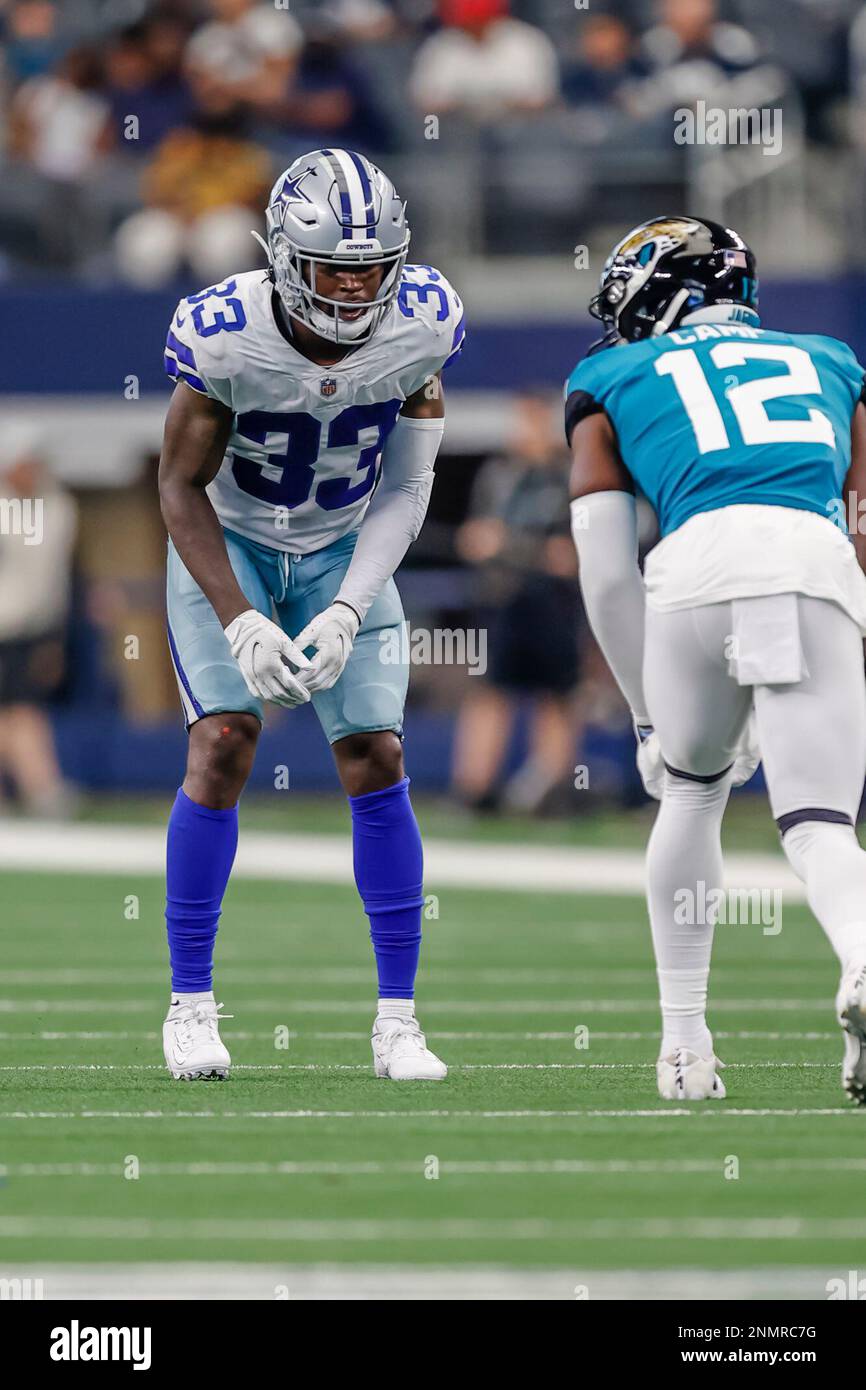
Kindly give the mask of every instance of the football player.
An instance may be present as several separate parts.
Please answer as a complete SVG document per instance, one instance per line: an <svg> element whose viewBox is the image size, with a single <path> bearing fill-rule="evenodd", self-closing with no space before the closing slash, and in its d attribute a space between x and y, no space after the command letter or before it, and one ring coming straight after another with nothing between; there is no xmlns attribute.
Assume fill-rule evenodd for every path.
<svg viewBox="0 0 866 1390"><path fill-rule="evenodd" d="M663 1034L657 1071L661 1097L686 1100L725 1096L705 1012L715 912L690 922L687 904L722 900L721 822L731 786L750 777L758 761L753 725L784 850L840 960L842 976L835 1007L845 1035L843 1087L859 1103L866 1099L866 858L853 829L866 772L866 710L862 637L866 630L866 579L843 523L850 495L866 490L866 419L863 369L848 346L831 338L774 331L759 324L755 257L738 233L706 220L673 215L648 222L631 231L610 253L592 309L607 331L566 384L566 425L573 455L572 518L587 614L634 717L640 767L648 792L662 800L648 846L648 901L660 988ZM643 492L657 512L661 539L638 570L635 491Z"/></svg>
<svg viewBox="0 0 866 1390"><path fill-rule="evenodd" d="M311 701L330 745L351 810L356 883L369 920L378 973L378 1006L372 1037L375 1075L400 1080L441 1080L447 1067L429 1050L415 1016L414 985L421 936L422 848L404 770L401 735L409 666L390 660L405 618L392 576L423 523L445 424L440 372L461 349L464 333L461 301L444 277L430 266L406 265L410 236L404 205L387 177L359 153L325 148L299 158L275 183L267 210L268 270L240 274L181 301L167 335L166 370L176 383L166 422L160 473L161 506L169 534L167 602L170 646L189 735L188 766L168 823L166 918L173 984L163 1037L166 1064L175 1079L225 1077L230 1067L212 987L213 949L221 907L237 844L239 798L252 765L266 701L292 708Z"/></svg>

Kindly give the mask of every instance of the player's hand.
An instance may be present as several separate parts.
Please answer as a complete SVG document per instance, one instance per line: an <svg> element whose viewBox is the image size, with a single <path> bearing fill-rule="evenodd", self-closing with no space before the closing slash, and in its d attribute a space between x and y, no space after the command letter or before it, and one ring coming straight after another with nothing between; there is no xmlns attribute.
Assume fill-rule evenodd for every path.
<svg viewBox="0 0 866 1390"><path fill-rule="evenodd" d="M253 608L242 613L226 626L225 633L250 693L256 698L290 708L309 701L311 693L295 673L309 668L310 662L279 626Z"/></svg>
<svg viewBox="0 0 866 1390"><path fill-rule="evenodd" d="M761 760L754 710L750 716L738 746L732 771L732 786L741 786L749 780L756 770Z"/></svg>
<svg viewBox="0 0 866 1390"><path fill-rule="evenodd" d="M313 693L330 689L339 678L347 662L360 625L360 619L357 613L346 604L339 602L331 605L316 616L294 639L295 647L302 651L309 647L316 647L316 652L300 678L308 692Z"/></svg>
<svg viewBox="0 0 866 1390"><path fill-rule="evenodd" d="M634 730L637 741L637 751L636 760L641 779L647 794L661 801L665 785L665 767L658 737L651 725L638 724L637 720L633 719Z"/></svg>

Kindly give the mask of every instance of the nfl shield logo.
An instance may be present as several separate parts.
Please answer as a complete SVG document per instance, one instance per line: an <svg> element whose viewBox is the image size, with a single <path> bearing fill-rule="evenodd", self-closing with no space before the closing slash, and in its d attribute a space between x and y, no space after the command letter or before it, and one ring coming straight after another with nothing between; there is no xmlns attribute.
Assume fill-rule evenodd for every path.
<svg viewBox="0 0 866 1390"><path fill-rule="evenodd" d="M336 379L332 377L326 377L321 380L320 385L320 393L323 397L328 398L333 397L336 393L338 388L338 384Z"/></svg>

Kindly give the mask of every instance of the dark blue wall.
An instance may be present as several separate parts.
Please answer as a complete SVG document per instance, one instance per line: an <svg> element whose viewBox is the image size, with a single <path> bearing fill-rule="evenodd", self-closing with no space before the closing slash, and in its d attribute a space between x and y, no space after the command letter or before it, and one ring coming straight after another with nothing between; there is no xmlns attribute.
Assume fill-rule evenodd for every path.
<svg viewBox="0 0 866 1390"><path fill-rule="evenodd" d="M166 330L181 290L154 293L61 286L41 289L0 288L0 322L3 326L0 354L0 392L121 393L126 375L137 375L142 393L167 392L168 383L162 372L162 355ZM449 385L465 389L509 389L536 383L561 383L597 333L587 323L555 322L473 323L471 300L467 307L468 336L465 351L449 371ZM761 305L765 325L795 331L824 333L847 340L862 359L866 356L866 279L847 277L826 281L770 282L761 286ZM584 296L575 294L575 321Z"/></svg>

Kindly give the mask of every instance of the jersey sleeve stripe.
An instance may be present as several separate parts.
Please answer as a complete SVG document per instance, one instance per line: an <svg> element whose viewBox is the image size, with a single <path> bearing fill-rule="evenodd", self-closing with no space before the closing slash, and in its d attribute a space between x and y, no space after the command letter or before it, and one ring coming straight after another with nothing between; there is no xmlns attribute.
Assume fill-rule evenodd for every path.
<svg viewBox="0 0 866 1390"><path fill-rule="evenodd" d="M173 356L166 352L164 359L165 370L168 376L174 380L182 380L201 393L207 394L207 389L203 380L196 374L180 366Z"/></svg>
<svg viewBox="0 0 866 1390"><path fill-rule="evenodd" d="M167 336L167 349L174 353L178 361L193 369L197 370L197 366L194 354L191 348L184 344L170 329Z"/></svg>
<svg viewBox="0 0 866 1390"><path fill-rule="evenodd" d="M570 446L573 432L578 423L589 416L602 411L603 407L591 394L583 390L574 390L568 395L565 405L565 429L567 442Z"/></svg>
<svg viewBox="0 0 866 1390"><path fill-rule="evenodd" d="M444 367L446 367L461 354L465 339L465 313L462 313L460 319L455 328L450 352L444 363Z"/></svg>

